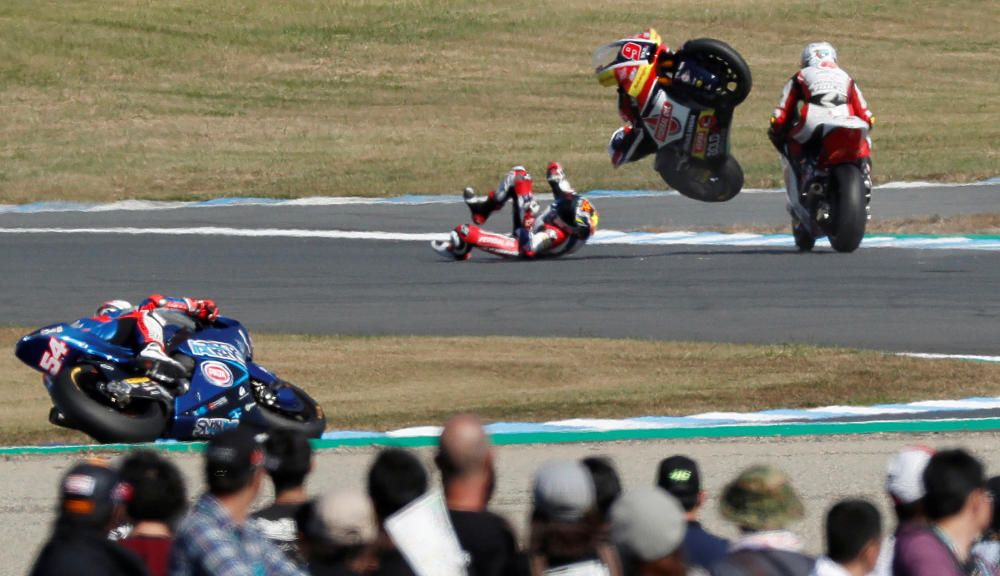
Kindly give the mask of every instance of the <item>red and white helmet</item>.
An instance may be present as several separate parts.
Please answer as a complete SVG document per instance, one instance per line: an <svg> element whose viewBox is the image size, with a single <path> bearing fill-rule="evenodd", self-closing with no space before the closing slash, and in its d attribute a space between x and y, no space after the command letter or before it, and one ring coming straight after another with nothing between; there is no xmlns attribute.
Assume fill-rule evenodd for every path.
<svg viewBox="0 0 1000 576"><path fill-rule="evenodd" d="M829 42L815 42L807 45L804 49L801 56L801 67L820 66L826 65L827 67L831 66L836 67L838 63L836 50Z"/></svg>
<svg viewBox="0 0 1000 576"><path fill-rule="evenodd" d="M97 317L126 310L133 308L132 304L126 300L116 299L102 303L97 309L96 312Z"/></svg>

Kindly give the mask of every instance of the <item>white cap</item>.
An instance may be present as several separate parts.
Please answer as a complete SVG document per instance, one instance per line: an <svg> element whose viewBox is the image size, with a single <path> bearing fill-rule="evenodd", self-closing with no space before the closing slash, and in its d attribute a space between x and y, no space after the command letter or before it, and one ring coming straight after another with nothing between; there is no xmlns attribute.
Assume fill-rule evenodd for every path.
<svg viewBox="0 0 1000 576"><path fill-rule="evenodd" d="M888 461L887 472L886 489L897 504L909 504L921 499L926 493L923 481L923 473L930 459L934 453L934 449L924 445L913 445L904 447Z"/></svg>

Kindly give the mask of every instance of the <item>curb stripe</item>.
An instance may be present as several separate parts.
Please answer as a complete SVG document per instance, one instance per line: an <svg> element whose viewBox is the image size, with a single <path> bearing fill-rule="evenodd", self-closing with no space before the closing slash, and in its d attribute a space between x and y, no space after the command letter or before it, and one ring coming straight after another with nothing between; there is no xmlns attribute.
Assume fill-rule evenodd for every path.
<svg viewBox="0 0 1000 576"><path fill-rule="evenodd" d="M711 426L691 428L593 431L583 431L491 434L492 443L499 445L514 445L651 440L761 437L779 437L868 434L875 433L906 433L994 431L1000 429L1000 418L969 419L880 421L841 423L794 423L755 425ZM205 442L162 442L146 444L126 444L12 447L0 448L0 456L57 455L97 452L119 452L142 448L147 448L176 453L198 453L204 450ZM364 437L311 440L312 446L319 450L349 447L397 447L408 448L434 446L438 440L434 435L401 437Z"/></svg>
<svg viewBox="0 0 1000 576"><path fill-rule="evenodd" d="M25 204L0 204L0 214L21 214L63 212L149 211L194 208L252 206L271 207L295 207L353 205L417 205L458 203L462 201L459 194L437 195L410 194L392 197L365 197L353 196L331 197L308 197L289 199L258 197L226 197L200 201L162 201L128 200L109 203L94 203L63 201L48 201ZM617 190L595 189L584 193L593 198L617 199L680 196L675 190ZM991 186L1000 185L1000 176L971 183L892 182L873 187L874 189L955 188L971 186ZM763 189L748 188L742 190L740 194L784 194L784 188Z"/></svg>

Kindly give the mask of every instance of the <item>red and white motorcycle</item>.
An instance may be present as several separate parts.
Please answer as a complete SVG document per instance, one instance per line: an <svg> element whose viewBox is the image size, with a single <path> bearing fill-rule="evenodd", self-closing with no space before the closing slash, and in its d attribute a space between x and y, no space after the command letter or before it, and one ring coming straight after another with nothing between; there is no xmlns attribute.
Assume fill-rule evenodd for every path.
<svg viewBox="0 0 1000 576"><path fill-rule="evenodd" d="M861 245L868 219L871 194L869 124L859 117L847 115L828 119L818 129L822 131L822 137L817 144L805 147L800 169L796 171L789 161L787 148L781 158L784 171L795 244L802 251L811 251L818 237L827 236L832 247L839 252L853 252Z"/></svg>

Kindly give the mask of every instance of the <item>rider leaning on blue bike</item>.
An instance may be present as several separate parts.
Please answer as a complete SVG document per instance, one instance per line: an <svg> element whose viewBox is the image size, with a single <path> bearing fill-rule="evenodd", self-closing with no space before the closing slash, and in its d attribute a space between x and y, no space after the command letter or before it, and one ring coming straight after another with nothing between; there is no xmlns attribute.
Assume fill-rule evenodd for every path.
<svg viewBox="0 0 1000 576"><path fill-rule="evenodd" d="M78 320L72 326L90 332L109 342L138 350L136 358L140 365L149 370L165 369L169 373L181 373L185 371L183 365L166 354L163 332L166 321L159 311L170 311L184 314L192 319L211 322L219 316L219 309L213 300L207 299L202 300L182 297L168 297L158 294L151 294L136 307L124 300L112 300L104 302L98 307L94 316Z"/></svg>

